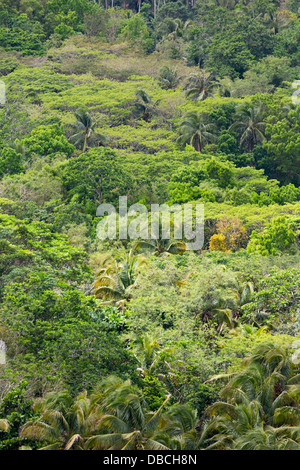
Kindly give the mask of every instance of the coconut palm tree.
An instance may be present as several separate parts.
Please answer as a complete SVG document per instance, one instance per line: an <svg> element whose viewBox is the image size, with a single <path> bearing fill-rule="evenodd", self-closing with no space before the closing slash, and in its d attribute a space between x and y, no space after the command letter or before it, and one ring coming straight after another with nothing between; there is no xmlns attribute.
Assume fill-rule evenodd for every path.
<svg viewBox="0 0 300 470"><path fill-rule="evenodd" d="M267 123L263 121L263 111L261 106L241 105L237 110L237 120L230 126L229 131L233 130L236 131L239 137L239 143L240 147L245 146L250 153L256 144L262 143L265 139L264 131Z"/></svg>
<svg viewBox="0 0 300 470"><path fill-rule="evenodd" d="M137 239L133 246L132 251L136 253L148 251L155 256L175 254L184 254L187 249L187 244L178 237L182 237L182 217L181 212L174 213L169 211L169 206L159 208L161 209L156 212L154 211L149 218L146 217L143 223L141 233L146 229L148 239ZM148 231L150 226L150 236Z"/></svg>
<svg viewBox="0 0 300 470"><path fill-rule="evenodd" d="M197 410L193 409L188 405L184 404L175 404L166 412L162 415L162 425L163 435L168 436L168 440L166 442L171 449L176 450L191 450L197 448L199 437L199 433L197 430L199 420L198 417Z"/></svg>
<svg viewBox="0 0 300 470"><path fill-rule="evenodd" d="M177 238L177 225L168 214L165 222L164 213L159 213L156 220L151 221L151 237L146 240L137 240L133 247L133 251L138 253L139 251L144 250L150 251L155 256L159 256L163 254L176 254L183 255L187 249L187 245L184 241Z"/></svg>
<svg viewBox="0 0 300 470"><path fill-rule="evenodd" d="M85 109L81 108L75 112L76 122L73 126L76 128L77 132L71 136L69 140L77 147L81 148L83 153L87 150L90 145L92 141L97 142L103 144L109 140L103 135L95 132L95 129L98 122L94 121L89 111Z"/></svg>
<svg viewBox="0 0 300 470"><path fill-rule="evenodd" d="M162 353L168 352L170 353L175 351L171 348L162 348L160 344L156 338L147 334L136 336L136 338L131 342L133 347L135 356L139 362L139 366L138 371L145 377L147 373L151 371L157 363Z"/></svg>
<svg viewBox="0 0 300 470"><path fill-rule="evenodd" d="M112 450L136 450L140 449L151 450L169 450L166 446L154 438L159 428L161 416L163 409L169 400L169 394L159 409L155 412L149 412L145 401L142 392L128 380L124 381L114 376L109 376L106 380L102 382L93 396L93 403L98 404L104 413L101 419L99 432L93 436L88 438L86 444L87 449L101 450L105 449Z"/></svg>
<svg viewBox="0 0 300 470"><path fill-rule="evenodd" d="M218 86L219 86L219 82L215 80L214 74L205 72L206 71L201 71L200 73L196 73L190 74L184 87L184 89L186 92L186 97L190 98L194 101L202 101L209 97L214 97L212 90Z"/></svg>
<svg viewBox="0 0 300 470"><path fill-rule="evenodd" d="M179 126L180 135L177 139L177 142L182 145L189 144L193 146L197 151L201 152L204 146L209 143L216 141L216 129L215 125L207 122L203 114L193 111L185 114Z"/></svg>
<svg viewBox="0 0 300 470"><path fill-rule="evenodd" d="M180 255L184 254L187 249L187 246L185 242L181 240L159 239L154 239L152 240L148 240L138 241L135 246L135 250L139 250L143 249L148 250L155 256L159 256L163 254L180 254Z"/></svg>
<svg viewBox="0 0 300 470"><path fill-rule="evenodd" d="M167 66L163 66L159 71L159 75L158 80L160 87L167 90L170 89L174 89L178 86L180 79L176 70L171 68Z"/></svg>
<svg viewBox="0 0 300 470"><path fill-rule="evenodd" d="M10 143L10 147L14 149L17 153L21 154L23 158L25 158L26 152L26 148L19 139L15 139L15 140L11 145Z"/></svg>
<svg viewBox="0 0 300 470"><path fill-rule="evenodd" d="M300 449L300 439L299 426L284 426L277 428L269 425L265 425L261 408L259 402L254 401L250 402L245 401L244 403L232 405L231 404L219 402L213 405L208 411L213 417L211 421L205 428L202 434L200 442L200 447L204 447L211 450L215 449L222 450L226 449L243 450L275 450Z"/></svg>
<svg viewBox="0 0 300 470"><path fill-rule="evenodd" d="M163 39L167 39L171 40L176 41L177 38L182 36L183 28L183 23L181 19L177 18L166 18L162 25L161 26L163 30L162 37L163 35Z"/></svg>
<svg viewBox="0 0 300 470"><path fill-rule="evenodd" d="M270 426L266 426L265 428L259 427L249 431L240 437L236 439L234 447L235 450L300 450L299 436L300 438L299 430L295 429L290 429L274 428Z"/></svg>
<svg viewBox="0 0 300 470"><path fill-rule="evenodd" d="M105 258L101 267L97 272L95 281L92 285L92 291L97 298L100 298L106 301L128 301L131 297L131 291L137 280L139 270L147 266L147 259L142 255L135 254L133 251L130 251L123 261L120 262L110 257Z"/></svg>
<svg viewBox="0 0 300 470"><path fill-rule="evenodd" d="M264 372L266 375L269 374L277 373L281 375L284 381L289 381L293 377L294 373L295 366L292 360L292 357L288 349L282 346L275 346L271 343L263 343L257 347L254 353L249 357L245 359L245 365L257 364L263 367Z"/></svg>
<svg viewBox="0 0 300 470"><path fill-rule="evenodd" d="M154 101L146 91L142 89L140 89L135 91L136 98L135 105L137 109L142 115L142 119L148 123L153 115L161 115L161 113L158 107L158 105L161 100L159 99Z"/></svg>
<svg viewBox="0 0 300 470"><path fill-rule="evenodd" d="M236 314L238 310L238 304L235 290L237 283L235 278L228 278L225 282L224 267L222 266L214 273L216 284L218 279L223 279L223 287L214 288L214 287L210 280L202 282L201 289L203 290L202 297L202 307L198 312L203 322L212 322L216 324L217 330L220 334L223 332L226 326L231 330L237 326Z"/></svg>
<svg viewBox="0 0 300 470"><path fill-rule="evenodd" d="M84 449L85 439L89 436L97 429L100 418L99 408L95 406L91 407L91 402L87 395L87 392L83 392L76 397L74 402L68 393L64 392L58 394L50 394L43 399L37 401L34 406L35 411L41 413L39 420L29 421L22 426L20 430L20 437L49 444L42 447L41 450L80 450Z"/></svg>
<svg viewBox="0 0 300 470"><path fill-rule="evenodd" d="M299 386L300 376L295 374L295 369L287 349L269 344L263 344L244 362L245 368L241 373L226 376L229 381L220 394L222 400L215 403L206 410L211 419L204 430L201 437L201 445L211 449L215 448L220 449L228 448L237 449L300 449L300 435ZM215 376L216 381L223 376Z"/></svg>
<svg viewBox="0 0 300 470"><path fill-rule="evenodd" d="M152 368L155 362L157 354L160 351L161 347L157 339L147 334L145 334L137 337L133 340L132 345L135 351L135 355L139 362L140 366L140 371L146 376L147 370Z"/></svg>
<svg viewBox="0 0 300 470"><path fill-rule="evenodd" d="M234 448L235 440L246 433L250 429L254 429L261 425L262 421L259 404L256 402L249 402L245 397L242 403L233 404L225 402L216 402L207 409L207 414L211 417L211 421L205 426L200 439L199 446L208 449L214 449L221 450Z"/></svg>
<svg viewBox="0 0 300 470"><path fill-rule="evenodd" d="M221 97L233 97L234 95L234 83L229 77L225 77L219 81L219 88L218 92Z"/></svg>

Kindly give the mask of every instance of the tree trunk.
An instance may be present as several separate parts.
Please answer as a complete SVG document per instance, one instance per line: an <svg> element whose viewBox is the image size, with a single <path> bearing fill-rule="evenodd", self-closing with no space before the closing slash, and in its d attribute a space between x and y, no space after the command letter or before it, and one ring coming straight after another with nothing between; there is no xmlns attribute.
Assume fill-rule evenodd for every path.
<svg viewBox="0 0 300 470"><path fill-rule="evenodd" d="M87 148L88 140L87 134L86 136L85 134L83 145L82 152L85 152Z"/></svg>
<svg viewBox="0 0 300 470"><path fill-rule="evenodd" d="M160 0L158 0L157 9L157 13L159 11L160 5Z"/></svg>

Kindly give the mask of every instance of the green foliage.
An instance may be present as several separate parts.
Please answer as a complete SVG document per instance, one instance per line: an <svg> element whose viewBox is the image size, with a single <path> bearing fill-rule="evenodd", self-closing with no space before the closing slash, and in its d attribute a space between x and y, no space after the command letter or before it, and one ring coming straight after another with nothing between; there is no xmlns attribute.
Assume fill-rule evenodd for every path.
<svg viewBox="0 0 300 470"><path fill-rule="evenodd" d="M17 373L29 378L34 373L36 377L35 393L40 393L39 387L43 388L48 383L54 385L56 381L64 381L74 390L81 386L83 379L87 388L96 383L101 374L107 374L112 368L117 371L120 367L124 371L125 364L128 360L128 370L132 370L132 360L120 346L120 358L116 356L119 340L114 332L123 327L121 318L112 321L112 317L107 317L93 297L87 297L74 287L80 279L88 279L82 264L83 252L68 245L64 237L53 234L40 224L28 225L8 216L2 216L4 226L2 230L3 250L1 267L2 283L8 284L4 290L0 316L1 334L7 344L8 362L5 371L6 378ZM78 378L77 373L79 361L81 361L80 369L85 370L84 377ZM18 247L13 245L14 237L18 240ZM43 378L43 368L49 372ZM36 371L30 370L35 365ZM22 242L26 245L22 249ZM18 336L20 341L15 342ZM72 285L67 284L72 280Z"/></svg>
<svg viewBox="0 0 300 470"><path fill-rule="evenodd" d="M11 51L15 50L20 52L23 55L42 55L45 53L45 49L42 43L40 34L24 30L20 28L14 28L10 29L2 26L0 29L0 42L2 47L7 51Z"/></svg>
<svg viewBox="0 0 300 470"><path fill-rule="evenodd" d="M241 160L240 155L236 156L234 156L238 153L238 149L237 140L234 135L233 135L227 131L222 131L218 138L217 145L218 145L218 149L220 152L231 156L231 158L235 159L239 161ZM241 162L245 164L241 164L238 166L246 166L245 161ZM249 160L248 154L246 158L248 158ZM231 155L233 154L233 158Z"/></svg>
<svg viewBox="0 0 300 470"><path fill-rule="evenodd" d="M296 102L299 58L299 23L297 2L212 0L191 3L177 2L98 3L87 0L0 0L0 75L5 84L6 102L0 105L0 340L6 344L6 364L1 364L0 441L1 449L149 449L153 450L238 449L299 449L298 353L299 317L299 107ZM98 240L96 207L104 202L118 208L119 196L128 196L129 204L172 204L197 203L205 204L204 247L190 253L184 240L163 239L123 240ZM32 409L31 397L37 398Z"/></svg>
<svg viewBox="0 0 300 470"><path fill-rule="evenodd" d="M239 32L234 36L230 30L225 34L217 34L215 35L211 45L211 51L208 63L207 65L215 71L222 79L224 76L237 77L241 77L245 71L250 68L255 57L247 47L244 41L243 33Z"/></svg>
<svg viewBox="0 0 300 470"><path fill-rule="evenodd" d="M201 190L199 187L201 181L207 178L207 175L204 169L193 166L186 166L179 169L173 173L170 184L168 188L171 203L185 203L200 198L204 195L205 191Z"/></svg>
<svg viewBox="0 0 300 470"><path fill-rule="evenodd" d="M294 18L290 21L289 28L284 28L277 34L276 41L274 51L275 54L280 57L288 57L291 59L294 66L299 64L299 39L300 31L299 22Z"/></svg>
<svg viewBox="0 0 300 470"><path fill-rule="evenodd" d="M6 419L9 424L9 428L8 432L0 432L0 450L18 450L21 445L26 442L19 438L19 428L28 420L34 418L34 413L32 408L33 400L27 399L26 397L27 381L21 381L18 385L14 387L4 395L0 402L0 419Z"/></svg>
<svg viewBox="0 0 300 470"><path fill-rule="evenodd" d="M28 223L5 214L1 214L1 239L2 251L0 268L1 276L1 288L8 281L14 281L17 279L22 282L27 277L30 270L41 269L46 273L64 268L61 273L62 278L75 280L77 276L85 276L86 267L85 262L86 257L83 251L70 246L64 236L51 232L51 226L41 222L34 222ZM79 262L83 264L80 269L76 266Z"/></svg>
<svg viewBox="0 0 300 470"><path fill-rule="evenodd" d="M275 270L271 275L260 281L258 291L254 296L251 302L243 307L244 315L245 319L249 322L254 322L259 325L269 325L281 333L294 335L299 333L299 297L298 293L299 275L297 268L289 270Z"/></svg>
<svg viewBox="0 0 300 470"><path fill-rule="evenodd" d="M34 154L42 157L43 156L54 157L56 153L61 153L69 156L73 153L74 147L67 140L64 133L64 129L62 126L54 125L50 125L46 126L42 125L32 130L28 137L25 137L22 142L26 149L26 157L30 160Z"/></svg>
<svg viewBox="0 0 300 470"><path fill-rule="evenodd" d="M74 34L74 31L72 27L64 23L60 23L54 30L54 33L59 36L62 40L64 40L71 35Z"/></svg>
<svg viewBox="0 0 300 470"><path fill-rule="evenodd" d="M247 249L249 253L257 252L263 255L273 255L285 251L293 249L295 241L295 235L292 222L288 221L283 217L278 217L271 220L270 224L261 232L253 231L251 235Z"/></svg>
<svg viewBox="0 0 300 470"><path fill-rule="evenodd" d="M207 413L210 419L201 437L201 441L206 449L264 450L293 449L299 449L299 440L297 434L297 429L299 418L295 412L297 389L297 382L298 372L292 362L288 346L278 346L271 342L260 345L248 359L245 363L244 369L240 373L227 376L229 382L221 391L219 400L208 408Z"/></svg>
<svg viewBox="0 0 300 470"><path fill-rule="evenodd" d="M18 66L18 62L16 58L14 57L8 57L6 58L0 59L0 75L4 75L4 76L10 73L15 70Z"/></svg>
<svg viewBox="0 0 300 470"><path fill-rule="evenodd" d="M68 193L69 198L77 194L80 202L90 200L94 203L95 209L94 215L96 213L96 209L102 202L111 203L118 203L118 199L119 195L126 195L131 181L130 174L122 169L116 154L111 149L105 148L92 149L68 161L64 166L61 176L62 182L65 189Z"/></svg>
<svg viewBox="0 0 300 470"><path fill-rule="evenodd" d="M179 83L179 78L177 72L167 66L165 66L160 69L159 74L158 81L162 89L173 89L177 87Z"/></svg>
<svg viewBox="0 0 300 470"><path fill-rule="evenodd" d="M130 43L142 45L142 48L146 51L151 49L152 43L148 29L146 24L142 15L136 14L123 22L123 26L120 32L121 37L130 42Z"/></svg>
<svg viewBox="0 0 300 470"><path fill-rule="evenodd" d="M148 405L150 410L153 411L157 410L163 403L167 394L167 392L162 382L161 383L156 376L148 375L144 378L142 388L143 394Z"/></svg>
<svg viewBox="0 0 300 470"><path fill-rule="evenodd" d="M210 158L212 159L207 160L205 165L205 169L208 175L212 180L216 182L216 184L222 188L226 188L228 186L232 185L234 176L233 169L230 163L225 163L221 162L214 158Z"/></svg>
<svg viewBox="0 0 300 470"><path fill-rule="evenodd" d="M299 164L300 152L299 127L300 125L300 108L299 105L296 109L289 112L288 117L273 124L268 124L266 128L266 134L269 140L263 144L268 153L267 159L272 161L272 165L275 165L275 172L277 172L279 179L285 182L291 182L299 184L299 177L297 173L297 169Z"/></svg>
<svg viewBox="0 0 300 470"><path fill-rule="evenodd" d="M216 139L214 132L215 132L215 127L213 123L208 123L203 115L199 113L195 112L187 112L180 123L179 129L180 135L177 140L180 145L188 144L194 147L197 151L201 152L206 144L215 141Z"/></svg>
<svg viewBox="0 0 300 470"><path fill-rule="evenodd" d="M10 175L17 174L23 171L24 169L22 158L22 155L13 149L8 147L1 148L0 159L0 179L5 175L10 174Z"/></svg>
<svg viewBox="0 0 300 470"><path fill-rule="evenodd" d="M107 306L102 308L101 313L99 319L105 323L107 323L109 328L120 333L128 328L127 321L129 315L128 311L123 311L114 306Z"/></svg>

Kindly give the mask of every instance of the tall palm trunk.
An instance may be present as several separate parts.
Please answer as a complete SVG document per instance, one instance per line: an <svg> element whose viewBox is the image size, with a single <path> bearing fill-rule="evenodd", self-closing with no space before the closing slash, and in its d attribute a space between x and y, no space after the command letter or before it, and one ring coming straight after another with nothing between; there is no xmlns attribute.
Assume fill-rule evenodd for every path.
<svg viewBox="0 0 300 470"><path fill-rule="evenodd" d="M88 136L89 135L85 134L84 139L82 151L83 153L87 150L88 144Z"/></svg>
<svg viewBox="0 0 300 470"><path fill-rule="evenodd" d="M201 138L197 135L194 135L192 139L191 144L195 149L196 151L201 152L202 148Z"/></svg>

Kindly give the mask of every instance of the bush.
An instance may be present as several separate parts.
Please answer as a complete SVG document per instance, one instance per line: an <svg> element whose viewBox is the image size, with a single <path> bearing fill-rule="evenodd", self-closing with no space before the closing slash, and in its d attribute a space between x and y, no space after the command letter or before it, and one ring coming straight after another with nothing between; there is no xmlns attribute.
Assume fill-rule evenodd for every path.
<svg viewBox="0 0 300 470"><path fill-rule="evenodd" d="M7 147L5 147L1 150L0 148L0 180L4 175L8 174L13 175L11 174L16 174L22 172L24 169L22 159L22 155L15 150L11 148Z"/></svg>
<svg viewBox="0 0 300 470"><path fill-rule="evenodd" d="M23 55L42 55L45 53L45 49L43 45L39 34L34 33L24 30L18 28L14 28L10 29L2 26L0 29L0 42L1 46L7 51L11 51L15 50L20 52Z"/></svg>
<svg viewBox="0 0 300 470"><path fill-rule="evenodd" d="M28 137L26 137L22 140L22 144L26 147L26 156L29 160L33 154L40 156L48 156L51 158L58 153L62 153L69 157L74 151L75 147L69 143L64 133L63 127L56 124L48 125L49 126L42 125L32 130Z"/></svg>
<svg viewBox="0 0 300 470"><path fill-rule="evenodd" d="M285 251L291 251L295 246L295 234L293 228L292 222L287 220L285 217L281 216L273 219L261 233L255 230L251 233L250 241L247 247L247 251L250 253L258 253L265 256L270 255L277 255Z"/></svg>
<svg viewBox="0 0 300 470"><path fill-rule="evenodd" d="M230 218L222 217L217 222L216 226L217 234L212 236L210 240L210 251L222 251L227 252L232 251L236 251L246 245L247 235L246 230L242 223L238 218L234 217Z"/></svg>

